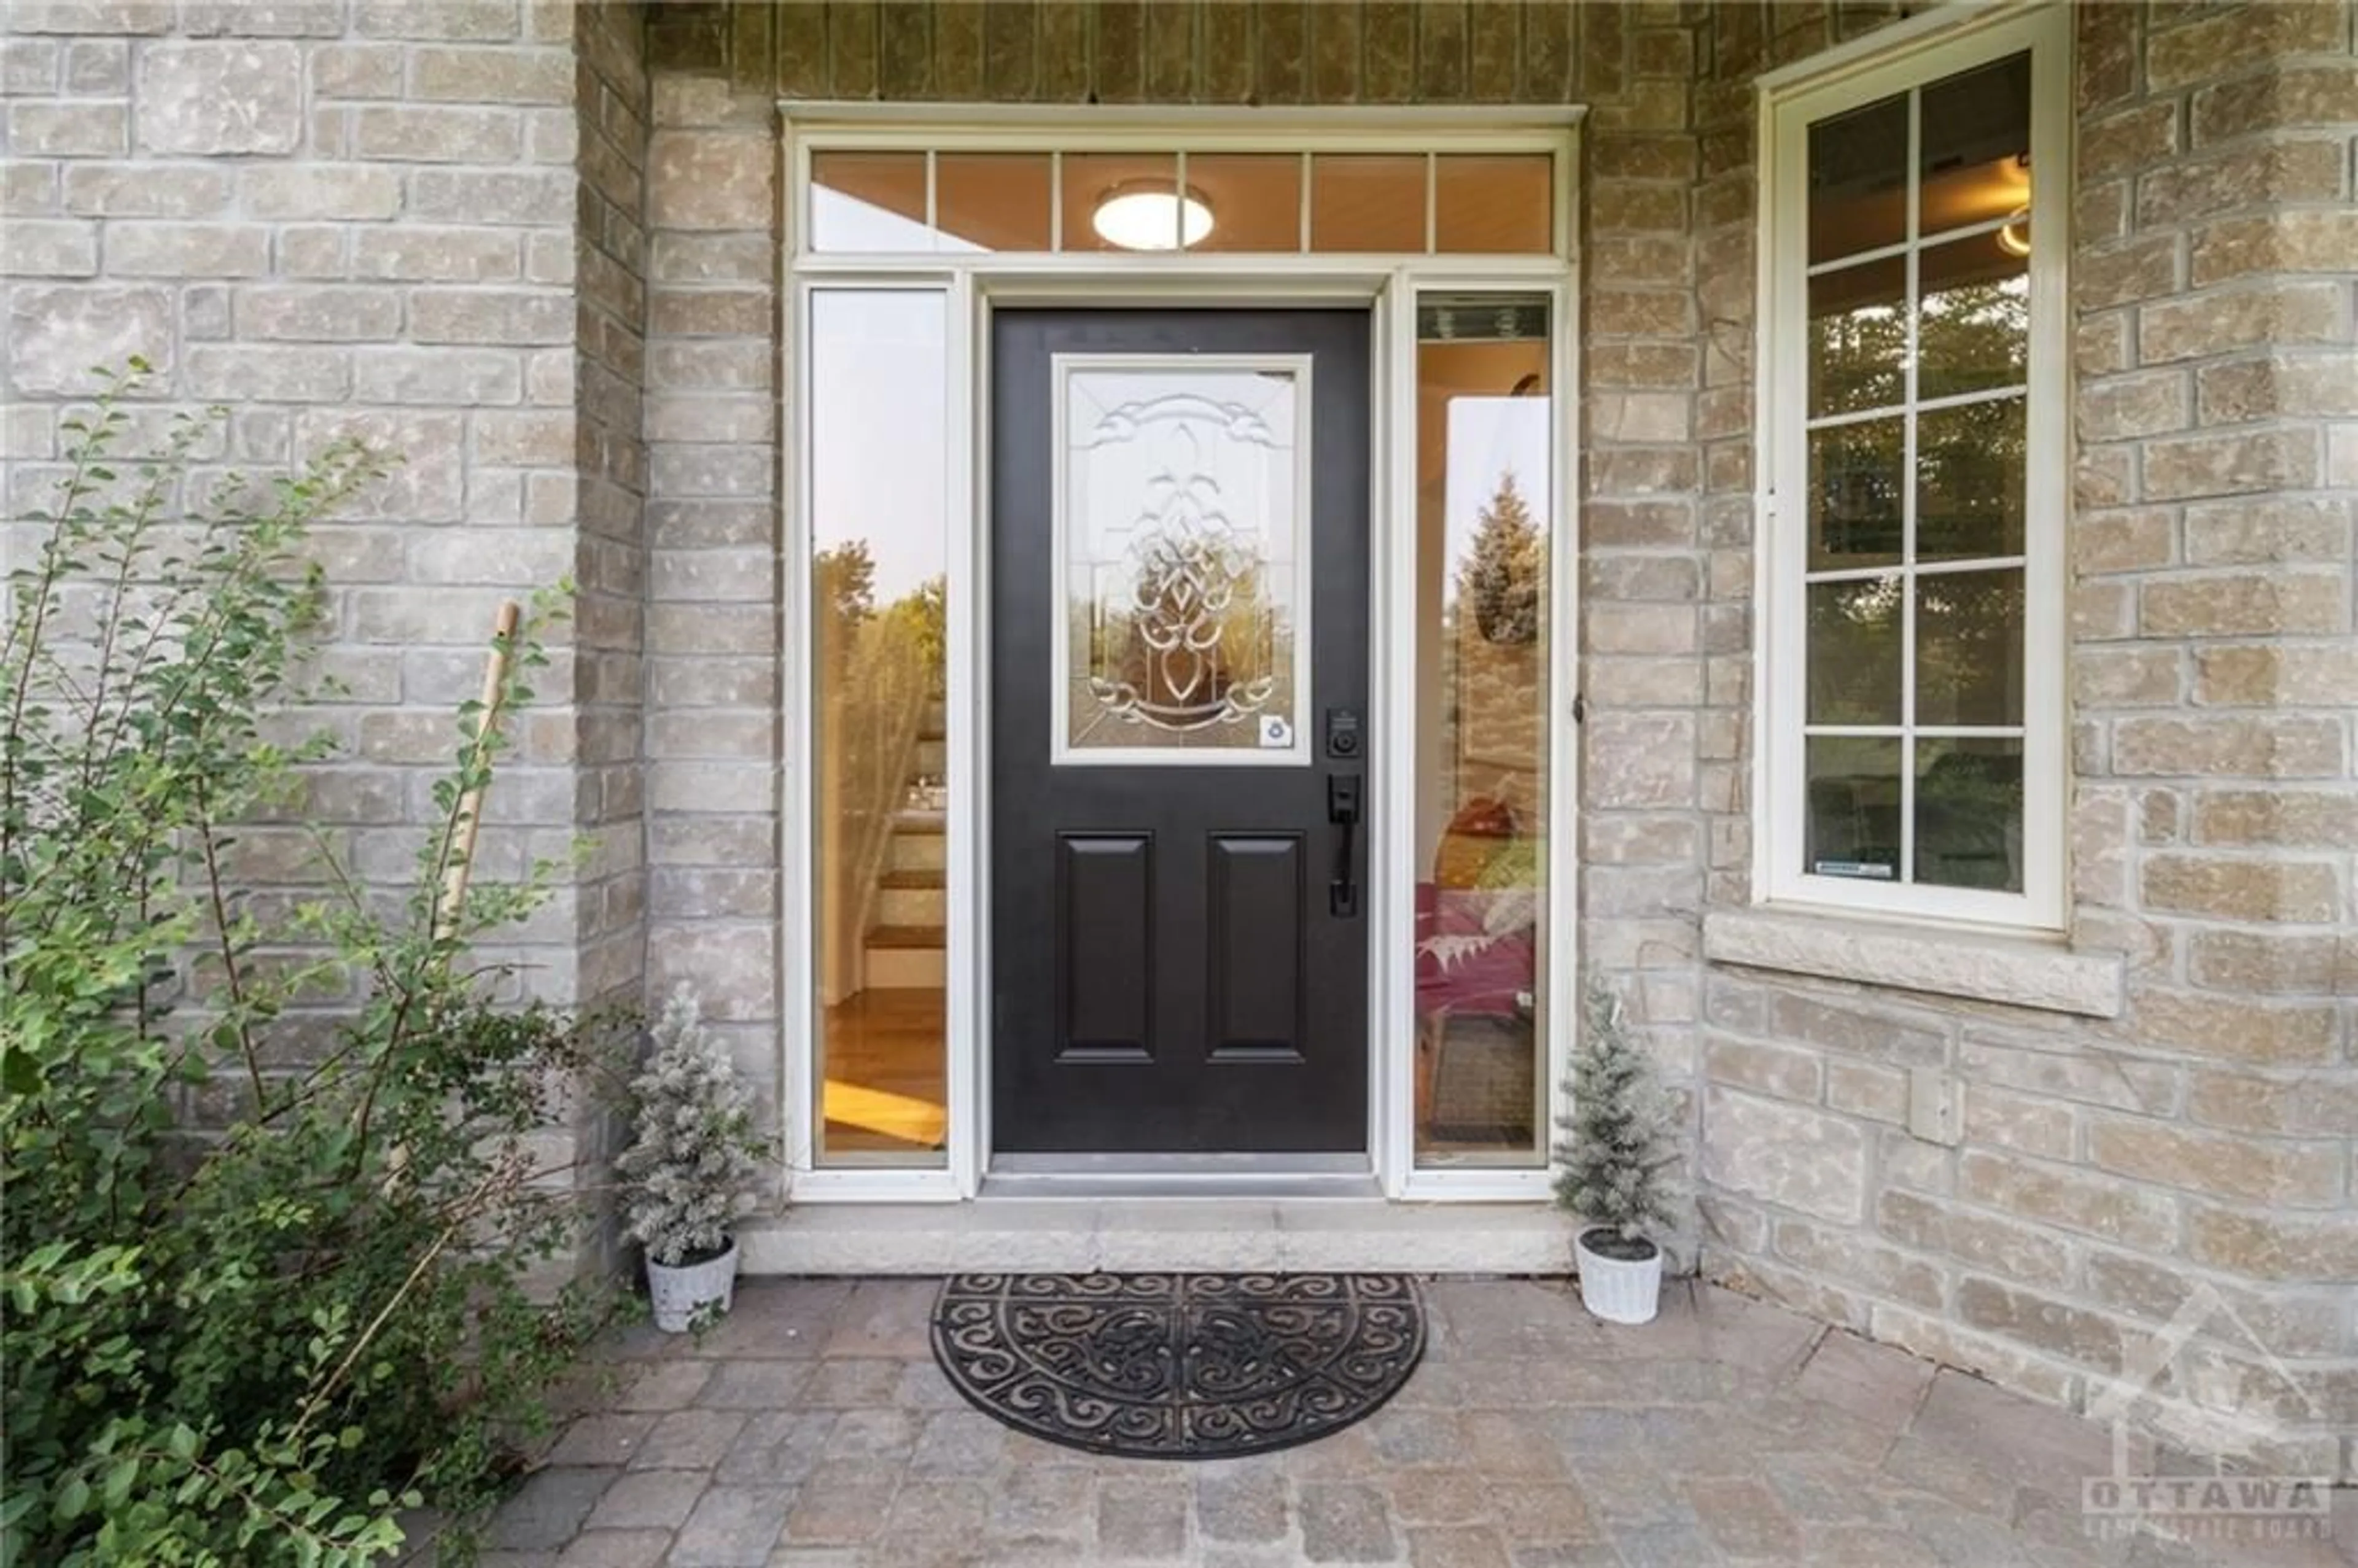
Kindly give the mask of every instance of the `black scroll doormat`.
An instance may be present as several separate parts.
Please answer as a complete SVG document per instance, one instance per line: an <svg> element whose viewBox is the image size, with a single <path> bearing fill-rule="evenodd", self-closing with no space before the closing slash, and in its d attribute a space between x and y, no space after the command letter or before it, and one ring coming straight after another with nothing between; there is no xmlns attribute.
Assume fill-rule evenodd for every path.
<svg viewBox="0 0 2358 1568"><path fill-rule="evenodd" d="M1305 1443L1357 1422L1382 1405L1406 1381L1423 1350L1423 1317L1414 1285L1405 1275L1312 1274L968 1274L949 1278L937 1299L931 1331L936 1357L954 1385L973 1405L1015 1429L1064 1445L1130 1457L1205 1459L1270 1451Z"/></svg>

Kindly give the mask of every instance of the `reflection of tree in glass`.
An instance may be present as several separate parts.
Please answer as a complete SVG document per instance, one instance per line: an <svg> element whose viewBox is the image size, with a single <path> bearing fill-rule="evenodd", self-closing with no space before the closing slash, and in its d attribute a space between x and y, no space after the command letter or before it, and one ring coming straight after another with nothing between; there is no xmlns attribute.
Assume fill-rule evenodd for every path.
<svg viewBox="0 0 2358 1568"><path fill-rule="evenodd" d="M1266 691L1248 697L1238 688L1255 687L1282 676L1277 647L1280 616L1267 600L1264 562L1249 547L1222 546L1217 569L1155 570L1152 564L1099 604L1076 603L1076 610L1093 620L1087 629L1090 672L1098 680L1128 688L1146 704L1167 709L1214 707L1237 691L1240 706L1233 719L1266 699Z"/></svg>
<svg viewBox="0 0 2358 1568"><path fill-rule="evenodd" d="M817 552L813 558L813 603L838 624L857 625L874 611L874 563L870 546L864 539L854 539Z"/></svg>
<svg viewBox="0 0 2358 1568"><path fill-rule="evenodd" d="M1503 643L1527 643L1537 637L1543 565L1543 543L1511 470L1502 472L1491 499L1477 514L1477 527L1469 556L1459 565L1456 586L1460 601L1471 607L1480 633L1490 642Z"/></svg>
<svg viewBox="0 0 2358 1568"><path fill-rule="evenodd" d="M1900 579L1896 576L1814 586L1808 594L1809 722L1822 724L1896 724L1899 718L1899 656L1902 602Z"/></svg>

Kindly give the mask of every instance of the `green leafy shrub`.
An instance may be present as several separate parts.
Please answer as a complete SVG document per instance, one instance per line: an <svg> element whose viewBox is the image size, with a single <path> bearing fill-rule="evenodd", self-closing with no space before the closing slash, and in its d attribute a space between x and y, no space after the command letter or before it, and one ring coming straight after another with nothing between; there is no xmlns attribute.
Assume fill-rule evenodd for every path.
<svg viewBox="0 0 2358 1568"><path fill-rule="evenodd" d="M327 754L325 741L277 738L314 677L307 654L325 598L300 552L308 529L381 474L375 457L349 446L260 485L234 478L200 495L195 456L218 416L186 418L146 458L122 460L146 367L135 363L70 430L70 468L55 511L10 526L38 540L9 582L0 654L0 1341L6 1403L0 1555L5 1563L341 1564L383 1559L401 1543L395 1513L423 1501L462 1517L492 1495L506 1444L540 1418L540 1393L568 1363L600 1304L584 1292L535 1300L525 1276L568 1241L580 1219L569 1173L541 1168L554 1087L596 1065L600 1028L545 1008L494 1009L471 943L542 901L548 867L513 885L477 887L449 924L434 908L472 789L488 782L501 746L462 711L410 895L395 909L320 853L305 867L328 891L296 903L240 874L254 823L299 817L305 762ZM544 663L529 621L514 639L502 710L526 702L528 672Z"/></svg>

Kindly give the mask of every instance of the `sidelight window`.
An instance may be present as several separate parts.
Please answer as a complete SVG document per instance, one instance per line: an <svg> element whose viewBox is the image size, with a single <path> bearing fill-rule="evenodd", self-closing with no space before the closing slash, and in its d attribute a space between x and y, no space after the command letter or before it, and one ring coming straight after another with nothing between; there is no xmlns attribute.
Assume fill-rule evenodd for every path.
<svg viewBox="0 0 2358 1568"><path fill-rule="evenodd" d="M1545 962L1550 775L1549 668L1557 620L1549 579L1559 548L1553 521L1553 412L1550 296L1545 294L1449 292L1421 295L1416 314L1417 732L1415 843L1415 1135L1420 1164L1534 1166L1545 1162L1547 1041Z"/></svg>
<svg viewBox="0 0 2358 1568"><path fill-rule="evenodd" d="M813 771L816 1154L820 1164L942 1165L946 1137L948 774L946 687L950 428L947 297L936 288L817 288L808 295L809 376L827 395L808 401L810 675Z"/></svg>
<svg viewBox="0 0 2358 1568"><path fill-rule="evenodd" d="M1764 415L1772 572L1762 688L1769 769L1763 849L1769 898L2048 927L2061 919L2062 297L2064 224L2061 16L2025 16L1772 100L1767 235L1771 274Z"/></svg>

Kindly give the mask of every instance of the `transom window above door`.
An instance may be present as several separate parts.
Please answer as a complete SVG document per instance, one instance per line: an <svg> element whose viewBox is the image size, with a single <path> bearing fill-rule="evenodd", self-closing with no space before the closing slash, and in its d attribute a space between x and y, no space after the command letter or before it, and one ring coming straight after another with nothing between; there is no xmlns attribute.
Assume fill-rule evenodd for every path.
<svg viewBox="0 0 2358 1568"><path fill-rule="evenodd" d="M811 150L803 233L807 250L820 254L947 254L996 253L1552 255L1562 248L1556 158L1552 153L1507 150L1309 150L993 147L983 151L925 147L828 146Z"/></svg>

